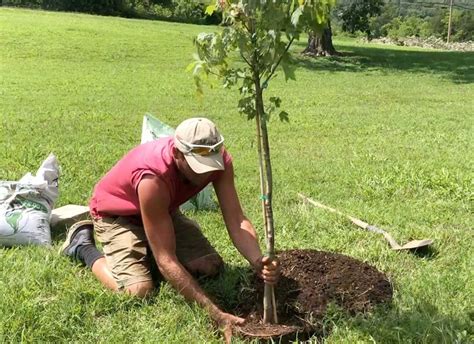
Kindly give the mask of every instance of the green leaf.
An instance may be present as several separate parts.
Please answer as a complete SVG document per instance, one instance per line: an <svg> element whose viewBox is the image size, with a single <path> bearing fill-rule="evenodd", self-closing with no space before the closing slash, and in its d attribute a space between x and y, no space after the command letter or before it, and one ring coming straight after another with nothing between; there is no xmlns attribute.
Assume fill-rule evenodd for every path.
<svg viewBox="0 0 474 344"><path fill-rule="evenodd" d="M297 0L292 0L290 6L290 13L293 13L295 7L296 1Z"/></svg>
<svg viewBox="0 0 474 344"><path fill-rule="evenodd" d="M294 11L291 17L291 23L296 27L298 25L300 17L303 13L303 7L300 6Z"/></svg>
<svg viewBox="0 0 474 344"><path fill-rule="evenodd" d="M189 63L186 68L186 72L191 72L195 67L198 62L199 64L199 61L194 61L190 63Z"/></svg>
<svg viewBox="0 0 474 344"><path fill-rule="evenodd" d="M216 4L211 4L206 7L205 14L210 16L215 12L217 8Z"/></svg>
<svg viewBox="0 0 474 344"><path fill-rule="evenodd" d="M296 67L295 66L292 62L289 54L285 54L282 60L281 65L282 68L285 76L285 81L292 80L296 80L295 71Z"/></svg>
<svg viewBox="0 0 474 344"><path fill-rule="evenodd" d="M289 123L289 114L285 111L281 111L279 114L280 121Z"/></svg>
<svg viewBox="0 0 474 344"><path fill-rule="evenodd" d="M247 115L247 119L249 120L253 119L256 115L255 103L253 95L248 97L245 97L240 99L238 103L238 108L239 112L240 112Z"/></svg>
<svg viewBox="0 0 474 344"><path fill-rule="evenodd" d="M279 108L281 103L281 99L278 97L270 97L269 101L274 104L276 108Z"/></svg>
<svg viewBox="0 0 474 344"><path fill-rule="evenodd" d="M322 24L325 22L325 13L320 9L319 8L316 12L316 18L317 24L321 25Z"/></svg>

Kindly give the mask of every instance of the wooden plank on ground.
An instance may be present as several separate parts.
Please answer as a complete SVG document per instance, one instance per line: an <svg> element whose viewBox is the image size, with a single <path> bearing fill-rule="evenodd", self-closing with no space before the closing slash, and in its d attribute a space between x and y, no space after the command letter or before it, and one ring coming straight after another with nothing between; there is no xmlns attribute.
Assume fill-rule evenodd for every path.
<svg viewBox="0 0 474 344"><path fill-rule="evenodd" d="M71 226L75 222L89 218L89 207L86 206L70 204L52 210L51 218L50 223L51 228L56 231L63 230L67 227Z"/></svg>

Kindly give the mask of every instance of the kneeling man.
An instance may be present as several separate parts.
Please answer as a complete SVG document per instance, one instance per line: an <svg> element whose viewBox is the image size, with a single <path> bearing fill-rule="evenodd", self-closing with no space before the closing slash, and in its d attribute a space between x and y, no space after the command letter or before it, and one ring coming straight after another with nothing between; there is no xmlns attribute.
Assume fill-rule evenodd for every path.
<svg viewBox="0 0 474 344"><path fill-rule="evenodd" d="M92 221L83 221L71 226L61 252L85 263L105 286L115 291L124 291L143 298L154 289L152 274L153 257L164 278L187 299L196 302L207 310L212 318L221 326L226 327L242 323L243 319L222 311L211 301L192 276L215 276L223 264L222 259L203 235L197 223L183 215L179 210L179 206L203 189L208 183L212 182L216 193L228 233L234 245L267 283L274 284L278 278L278 262L262 255L253 225L244 215L235 188L232 158L223 145L224 139L211 120L203 118L191 118L181 123L177 128L174 136L160 139L140 145L125 155L96 185L90 204ZM94 233L103 246L103 255L95 246Z"/></svg>

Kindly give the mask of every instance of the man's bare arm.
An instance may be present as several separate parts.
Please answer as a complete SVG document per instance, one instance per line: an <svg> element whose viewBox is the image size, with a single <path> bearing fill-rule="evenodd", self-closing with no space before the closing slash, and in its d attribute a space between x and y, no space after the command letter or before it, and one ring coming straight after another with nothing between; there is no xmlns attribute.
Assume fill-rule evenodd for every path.
<svg viewBox="0 0 474 344"><path fill-rule="evenodd" d="M168 210L170 202L169 195L166 184L157 177L149 175L143 178L138 187L138 193L142 218L147 238L160 271L168 282L188 300L196 302L210 313L211 317L219 323L237 323L244 320L221 311L207 296L191 275L187 271L177 258L176 253L175 235L172 220Z"/></svg>
<svg viewBox="0 0 474 344"><path fill-rule="evenodd" d="M244 214L235 188L233 166L227 167L220 178L213 183L219 202L225 223L231 238L235 246L244 257L253 265L260 259L262 255L255 230L252 224Z"/></svg>
<svg viewBox="0 0 474 344"><path fill-rule="evenodd" d="M255 230L252 224L243 213L235 187L234 180L233 166L231 164L224 172L222 176L214 182L214 186L229 234L235 246L239 251L249 262L256 271L265 282L271 284L277 283L279 276L279 263L277 259L272 259L262 256Z"/></svg>

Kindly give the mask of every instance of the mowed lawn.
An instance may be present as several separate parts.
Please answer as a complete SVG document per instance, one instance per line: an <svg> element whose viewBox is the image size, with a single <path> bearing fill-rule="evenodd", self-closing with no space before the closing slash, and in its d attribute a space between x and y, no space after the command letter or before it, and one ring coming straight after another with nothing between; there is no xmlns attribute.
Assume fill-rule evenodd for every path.
<svg viewBox="0 0 474 344"><path fill-rule="evenodd" d="M271 83L267 96L282 96L282 107L291 114L289 125L272 118L269 126L274 176L274 206L277 249L308 248L342 253L370 263L387 274L395 286L392 306L375 310L371 315L352 317L334 311L325 319L327 343L464 343L474 342L474 269L473 200L474 54L360 44L353 40L335 40L336 45L345 57L315 60L299 57L304 41L293 47L297 60L296 80L286 83L281 75ZM119 158L140 141L142 114L150 112L172 126L191 116L204 115L218 123L234 160L237 186L243 207L263 237L254 124L236 111L237 91L223 90L218 83L206 89L203 99L196 98L192 76L185 71L194 51L192 40L199 32L218 29L210 27L95 16L0 8L0 180L16 180L29 171L34 172L50 151L56 153L62 169L58 205L87 203L95 183ZM144 301L105 291L87 270L58 255L64 233L56 233L53 248L32 247L0 249L0 342L189 343L216 343L222 340L204 311L188 303L165 283L152 299ZM190 213L229 265L219 280L204 282L205 287L223 306L232 307L239 297L235 284L247 265L229 241L218 211ZM358 229L339 216L301 204L297 191L390 231L401 243L413 239L431 238L436 241L427 256L393 252L381 237Z"/></svg>

